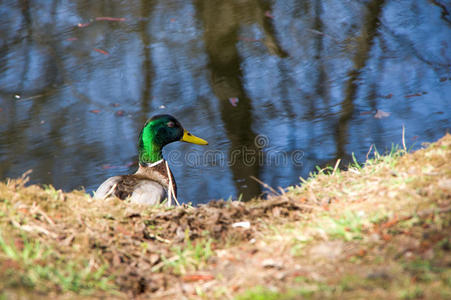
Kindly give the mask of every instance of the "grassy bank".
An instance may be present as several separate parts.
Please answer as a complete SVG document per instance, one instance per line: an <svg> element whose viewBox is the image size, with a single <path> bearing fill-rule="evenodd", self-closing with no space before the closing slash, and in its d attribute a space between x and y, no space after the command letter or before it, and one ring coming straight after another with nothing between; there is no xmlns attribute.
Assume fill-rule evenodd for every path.
<svg viewBox="0 0 451 300"><path fill-rule="evenodd" d="M331 168L322 171L296 187L292 187L265 200L258 199L249 203L218 201L195 208L186 206L174 208L136 206L114 199L95 201L83 192L64 193L51 187L27 186L25 177L0 183L0 298L71 298L107 297L112 298L186 298L251 299L352 298L409 299L424 298L451 299L451 134L411 155L401 150L382 156L376 153L362 166L356 164L347 171Z"/></svg>

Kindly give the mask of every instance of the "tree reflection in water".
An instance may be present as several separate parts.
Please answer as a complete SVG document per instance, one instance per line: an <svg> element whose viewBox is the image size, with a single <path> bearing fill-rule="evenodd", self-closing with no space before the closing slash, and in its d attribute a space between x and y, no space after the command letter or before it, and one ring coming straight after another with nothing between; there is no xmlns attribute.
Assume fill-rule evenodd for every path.
<svg viewBox="0 0 451 300"><path fill-rule="evenodd" d="M299 0L281 1L248 0L242 1L197 0L191 1L73 1L7 1L0 2L0 174L2 178L18 176L31 167L33 182L53 184L58 188L71 189L82 186L92 191L103 179L116 174L131 172L135 167L137 134L144 121L154 113L170 113L176 115L186 127L211 142L207 150L179 143L168 147L182 200L200 203L216 198L242 195L245 200L262 192L261 186L249 177L254 176L273 186L284 186L297 183L318 165L335 162L337 158L349 158L353 152L362 160L373 143L380 150L401 142L401 126L405 125L408 144L436 140L450 129L451 57L449 4L439 1L303 1ZM240 149L254 150L256 161L245 164L243 156L230 165L201 159L205 151L218 151L226 161ZM301 164L279 163L267 158L276 153L287 155L303 153ZM188 153L200 163L191 165L183 155L175 157L174 153ZM255 144L255 139L261 136L269 137L264 147ZM377 110L391 113L383 119L373 118Z"/></svg>

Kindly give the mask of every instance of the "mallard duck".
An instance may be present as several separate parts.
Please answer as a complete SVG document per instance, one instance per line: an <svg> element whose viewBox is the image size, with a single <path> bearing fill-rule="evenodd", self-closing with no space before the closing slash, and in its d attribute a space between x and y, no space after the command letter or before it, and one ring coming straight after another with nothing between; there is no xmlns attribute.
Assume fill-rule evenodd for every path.
<svg viewBox="0 0 451 300"><path fill-rule="evenodd" d="M139 162L139 167L136 173L129 175L124 175L111 177L101 184L95 193L94 198L99 199L104 199L112 195L124 200L129 198L131 202L152 205L161 203L164 199L168 198L168 205L172 205L172 197L176 202L177 189L175 180L166 160L162 157L162 150L165 145L177 141L181 141L201 145L208 145L207 141L193 135L181 126L183 125L171 115L155 115L146 122L140 133L138 142Z"/></svg>

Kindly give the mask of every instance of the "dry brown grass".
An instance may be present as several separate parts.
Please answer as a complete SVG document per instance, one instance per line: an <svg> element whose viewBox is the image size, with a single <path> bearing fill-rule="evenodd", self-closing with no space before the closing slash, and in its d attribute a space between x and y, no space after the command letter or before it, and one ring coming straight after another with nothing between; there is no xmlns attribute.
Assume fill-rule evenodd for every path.
<svg viewBox="0 0 451 300"><path fill-rule="evenodd" d="M186 206L170 209L162 207L143 207L113 199L97 202L81 191L64 193L51 187L26 186L26 177L0 183L0 289L6 298L35 296L69 298L79 297L146 298L229 298L292 299L301 297L392 298L450 298L450 275L451 135L447 136L425 149L401 157L402 151L386 156L376 156L362 168L355 166L344 172L336 169L333 175L318 174L299 187L289 188L287 192L273 196L266 200L257 199L249 203L219 201L195 208ZM242 221L249 222L250 228L237 226Z"/></svg>

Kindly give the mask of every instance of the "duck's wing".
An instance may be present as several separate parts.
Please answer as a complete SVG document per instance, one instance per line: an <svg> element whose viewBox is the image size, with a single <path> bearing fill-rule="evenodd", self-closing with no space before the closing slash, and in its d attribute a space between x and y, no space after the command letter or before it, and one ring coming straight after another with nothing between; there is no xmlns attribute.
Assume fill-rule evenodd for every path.
<svg viewBox="0 0 451 300"><path fill-rule="evenodd" d="M150 180L141 180L136 186L129 200L133 203L145 204L150 205L155 205L161 203L167 196L167 192L165 188L160 184L154 181Z"/></svg>
<svg viewBox="0 0 451 300"><path fill-rule="evenodd" d="M94 199L104 199L110 196L115 194L115 190L118 184L121 180L123 176L115 176L109 178L100 185L94 194Z"/></svg>
<svg viewBox="0 0 451 300"><path fill-rule="evenodd" d="M103 183L99 187L95 193L94 198L97 199L104 199L110 196L115 196L123 200L129 197L132 203L136 203L152 205L158 204L166 198L167 194L166 189L161 184L142 176L136 175L123 175L121 176L115 176L108 179Z"/></svg>

